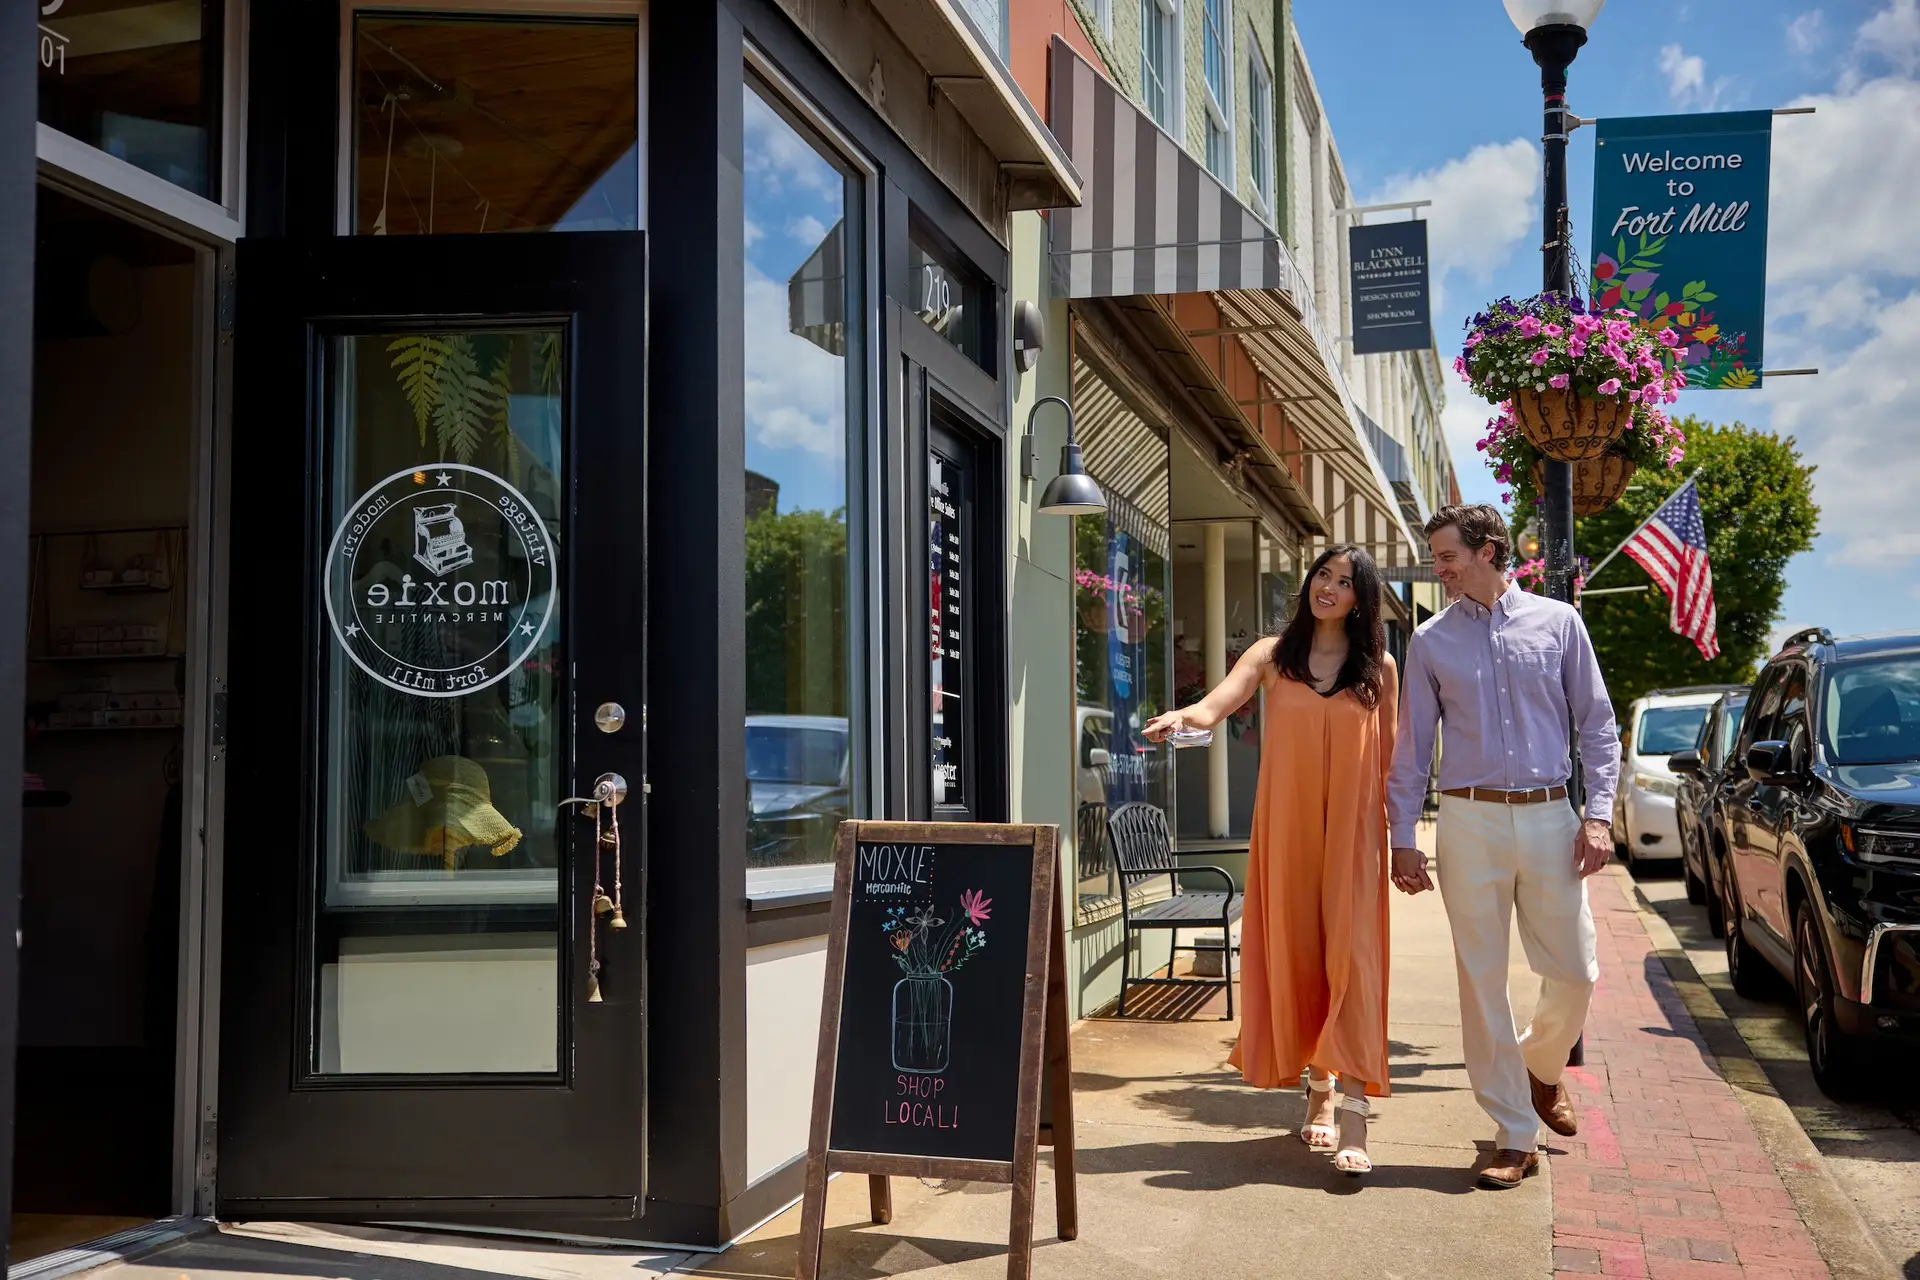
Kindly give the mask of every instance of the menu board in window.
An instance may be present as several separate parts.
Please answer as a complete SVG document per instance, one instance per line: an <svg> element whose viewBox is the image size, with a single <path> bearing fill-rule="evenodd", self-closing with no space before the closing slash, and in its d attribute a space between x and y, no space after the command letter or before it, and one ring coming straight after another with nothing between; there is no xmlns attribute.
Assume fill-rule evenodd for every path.
<svg viewBox="0 0 1920 1280"><path fill-rule="evenodd" d="M966 585L973 566L968 563L968 469L936 448L929 452L928 475L929 552L930 730L931 803L935 811L969 807L968 795L972 780L965 765L968 732L966 660L970 627Z"/></svg>

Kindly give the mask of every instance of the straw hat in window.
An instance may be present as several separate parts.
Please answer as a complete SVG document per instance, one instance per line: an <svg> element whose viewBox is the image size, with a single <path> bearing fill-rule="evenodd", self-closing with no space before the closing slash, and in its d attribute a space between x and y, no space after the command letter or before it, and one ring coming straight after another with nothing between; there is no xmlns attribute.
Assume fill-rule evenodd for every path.
<svg viewBox="0 0 1920 1280"><path fill-rule="evenodd" d="M490 784L484 769L472 760L452 755L433 758L406 780L404 795L380 815L363 825L368 837L386 848L405 853L442 858L447 871L455 870L461 850L471 847L487 847L496 858L516 848L523 835L490 802Z"/></svg>

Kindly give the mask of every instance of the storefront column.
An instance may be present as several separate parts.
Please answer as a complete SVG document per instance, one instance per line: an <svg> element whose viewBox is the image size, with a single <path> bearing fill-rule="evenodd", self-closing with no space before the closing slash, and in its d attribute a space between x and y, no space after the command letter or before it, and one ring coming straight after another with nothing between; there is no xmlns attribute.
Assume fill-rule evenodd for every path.
<svg viewBox="0 0 1920 1280"><path fill-rule="evenodd" d="M0 64L15 69L0 79L0 226L12 227L10 251L0 257L0 460L0 614L14 620L26 615L29 500L35 196L35 129L38 77L26 68L38 65L35 5L12 4L0 19ZM10 1228L16 1029L21 821L21 790L12 780L22 776L25 628L15 624L0 630L0 723L9 726L0 743L0 863L0 1134L9 1135L0 1165L0 1265L5 1265Z"/></svg>
<svg viewBox="0 0 1920 1280"><path fill-rule="evenodd" d="M1226 569L1226 525L1212 522L1205 527L1204 554L1204 578L1205 610L1203 643L1207 685L1210 689L1218 686L1227 676ZM1217 728L1208 749L1208 833L1213 838L1226 838L1230 828L1229 741L1224 724Z"/></svg>

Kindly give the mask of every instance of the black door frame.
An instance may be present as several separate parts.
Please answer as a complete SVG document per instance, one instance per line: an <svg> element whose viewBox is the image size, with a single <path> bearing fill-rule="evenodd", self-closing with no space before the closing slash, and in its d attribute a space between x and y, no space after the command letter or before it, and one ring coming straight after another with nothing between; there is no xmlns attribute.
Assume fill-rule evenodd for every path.
<svg viewBox="0 0 1920 1280"><path fill-rule="evenodd" d="M12 602L0 614L17 619L26 611L31 455L36 143L38 76L19 72L0 78L0 225L16 227L15 250L0 256L0 455L14 461L0 471L0 602ZM19 951L11 942L19 926L21 835L21 794L10 786L0 787L0 942L0 1032L0 1134L9 1135L0 1169L0 1267L8 1263L13 1180L11 1138L14 1131L16 1023ZM0 724L19 727L24 721L25 631L12 625L0 633ZM24 70L37 55L36 7L18 4L6 7L0 19L0 63ZM23 735L12 731L0 736L0 778L21 776Z"/></svg>
<svg viewBox="0 0 1920 1280"><path fill-rule="evenodd" d="M229 648L228 850L224 873L218 1214L223 1217L400 1217L552 1228L557 1219L626 1222L639 1214L645 1190L645 469L644 365L629 356L645 349L646 235L624 232L557 235L243 241L236 337L236 417L282 428L234 432L232 528L286 528L299 570L261 574L262 554L233 539L234 616L274 617L287 639ZM599 931L605 1001L586 1006L593 844L590 825L564 814L561 1077L314 1077L305 1058L311 1027L300 1020L315 988L310 939L320 825L321 670L333 638L319 608L317 578L333 532L326 524L326 335L387 328L489 326L511 321L564 324L568 329L565 530L558 567L569 666L557 701L573 732L562 736L569 795L584 794L603 770L625 775L631 790L621 810L637 928ZM597 732L589 709L608 699L642 712L618 735ZM437 1152L429 1177L401 1172L421 1140ZM286 836L248 854L239 835L272 831Z"/></svg>

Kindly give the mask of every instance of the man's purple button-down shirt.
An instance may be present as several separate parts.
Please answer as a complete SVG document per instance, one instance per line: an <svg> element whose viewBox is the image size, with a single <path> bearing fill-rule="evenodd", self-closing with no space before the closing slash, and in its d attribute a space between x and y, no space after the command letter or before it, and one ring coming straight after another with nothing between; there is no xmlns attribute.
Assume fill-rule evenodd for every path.
<svg viewBox="0 0 1920 1280"><path fill-rule="evenodd" d="M1415 631L1407 651L1395 755L1387 787L1392 846L1413 847L1433 753L1436 725L1441 729L1440 790L1474 787L1515 790L1565 784L1570 776L1569 727L1577 729L1586 787L1585 817L1610 820L1619 771L1619 743L1613 712L1590 639L1578 612L1564 603L1509 586L1491 611L1464 595Z"/></svg>

